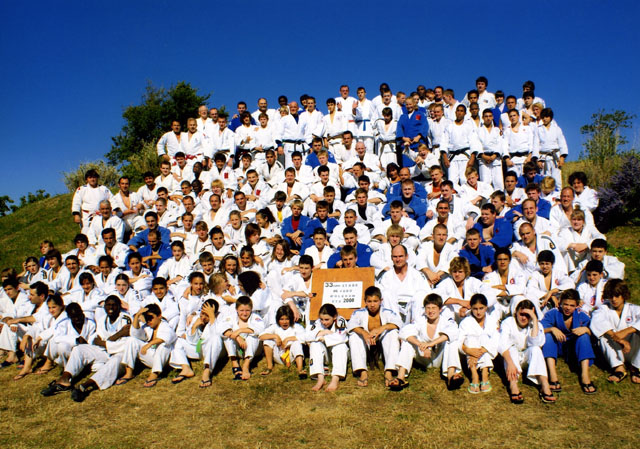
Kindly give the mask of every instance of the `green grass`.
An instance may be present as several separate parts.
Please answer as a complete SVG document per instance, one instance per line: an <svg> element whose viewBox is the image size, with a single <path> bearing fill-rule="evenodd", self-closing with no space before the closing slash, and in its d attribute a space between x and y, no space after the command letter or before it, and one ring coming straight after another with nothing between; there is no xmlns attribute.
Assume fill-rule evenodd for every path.
<svg viewBox="0 0 640 449"><path fill-rule="evenodd" d="M71 194L64 194L40 201L20 209L16 212L0 218L0 268L12 267L19 271L22 263L28 255L40 257L39 244L42 240L47 239L53 241L56 247L63 253L73 248L72 239L80 230L78 225L74 224L71 212Z"/></svg>
<svg viewBox="0 0 640 449"><path fill-rule="evenodd" d="M0 369L0 414L3 424L0 428L0 447L10 448L53 447L81 448L167 447L194 448L429 448L482 447L591 448L636 448L640 443L640 434L633 430L639 418L640 386L631 385L628 378L621 385L611 385L606 380L607 373L594 366L592 376L599 392L592 397L581 394L576 376L560 361L559 369L563 390L555 406L541 404L533 387L523 386L525 405L510 405L504 386L494 373L491 377L494 389L490 394L470 395L464 390L448 393L435 370L412 372L408 389L400 393L387 392L382 385L382 372L372 372L369 389L358 388L351 373L335 394L310 392L312 381L298 381L293 372L278 368L267 379L257 375L265 365L262 360L249 382L233 382L228 365L213 380L213 386L207 390L198 389L196 378L175 386L163 378L155 389L148 390L141 388L148 369L127 385L92 394L83 404L73 403L66 394L51 398L43 398L38 392L59 374L58 368L45 376L31 375L19 382L12 382L16 368ZM27 255L39 255L38 244L43 239L52 239L61 251L69 250L78 227L72 221L70 211L71 194L41 201L0 220L0 267L18 267ZM626 277L632 287L633 301L638 303L640 271L639 227L619 227L608 235L613 251L626 265ZM197 377L202 372L202 363L194 365Z"/></svg>

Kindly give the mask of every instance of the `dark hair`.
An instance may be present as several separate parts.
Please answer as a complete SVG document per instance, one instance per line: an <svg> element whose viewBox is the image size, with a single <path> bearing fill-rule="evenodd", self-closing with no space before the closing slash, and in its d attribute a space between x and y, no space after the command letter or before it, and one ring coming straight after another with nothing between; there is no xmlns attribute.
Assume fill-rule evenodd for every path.
<svg viewBox="0 0 640 449"><path fill-rule="evenodd" d="M575 180L579 180L582 184L586 185L588 184L588 180L587 176L584 172L580 171L576 171L569 175L568 182L571 186L573 184Z"/></svg>
<svg viewBox="0 0 640 449"><path fill-rule="evenodd" d="M338 314L336 307L332 304L328 303L324 304L323 304L319 310L318 315L328 315L335 318L339 315Z"/></svg>
<svg viewBox="0 0 640 449"><path fill-rule="evenodd" d="M110 295L105 298L104 303L106 304L107 301L113 301L117 303L118 308L122 308L120 307L122 306L120 297L116 295Z"/></svg>
<svg viewBox="0 0 640 449"><path fill-rule="evenodd" d="M56 305L63 308L64 311L64 306L65 306L63 298L58 294L51 294L47 299L46 303L52 302Z"/></svg>
<svg viewBox="0 0 640 449"><path fill-rule="evenodd" d="M625 302L630 301L631 293L629 288L625 281L621 279L610 279L605 285L603 290L602 299L611 299L615 296L620 296L624 298Z"/></svg>
<svg viewBox="0 0 640 449"><path fill-rule="evenodd" d="M485 306L488 306L488 302L486 297L482 294L478 293L473 295L470 300L470 306L472 306L478 303L479 303Z"/></svg>
<svg viewBox="0 0 640 449"><path fill-rule="evenodd" d="M595 260L590 260L586 265L585 270L587 273L590 272L594 272L603 273L604 269L603 264L601 261Z"/></svg>
<svg viewBox="0 0 640 449"><path fill-rule="evenodd" d="M253 304L251 298L248 296L240 296L237 300L235 304L236 304L236 310L239 306L246 305L247 305L253 308Z"/></svg>
<svg viewBox="0 0 640 449"><path fill-rule="evenodd" d="M370 286L365 290L364 295L365 299L367 297L374 296L379 297L377 298L382 299L382 295L381 291L378 287L374 286Z"/></svg>
<svg viewBox="0 0 640 449"><path fill-rule="evenodd" d="M560 295L560 303L564 300L573 300L577 302L578 303L580 303L580 295L577 290L573 289L569 289L562 291Z"/></svg>
<svg viewBox="0 0 640 449"><path fill-rule="evenodd" d="M166 287L167 287L167 280L163 277L157 277L153 279L152 283L152 287L159 285Z"/></svg>
<svg viewBox="0 0 640 449"><path fill-rule="evenodd" d="M601 238L597 238L599 239L595 239L592 241L590 249L599 248L604 249L606 252L608 248L608 244L606 240Z"/></svg>
<svg viewBox="0 0 640 449"><path fill-rule="evenodd" d="M537 261L539 263L544 262L548 262L552 264L556 263L555 262L555 256L552 251L548 250L543 250L538 254Z"/></svg>
<svg viewBox="0 0 640 449"><path fill-rule="evenodd" d="M289 320L291 324L291 326L294 322L294 317L292 309L287 305L282 305L284 306L279 307L276 312L276 323L278 323L280 318L284 316L286 316Z"/></svg>
<svg viewBox="0 0 640 449"><path fill-rule="evenodd" d="M299 259L298 265L303 265L301 264L308 265L309 265L313 267L314 263L313 262L313 258L309 255L301 255Z"/></svg>
<svg viewBox="0 0 640 449"><path fill-rule="evenodd" d="M95 287L95 280L92 274L88 272L84 272L79 275L79 282L81 285L84 281L89 280Z"/></svg>
<svg viewBox="0 0 640 449"><path fill-rule="evenodd" d="M252 296L254 292L260 288L261 279L259 274L253 271L246 271L238 274L238 282L242 285L243 289L248 296Z"/></svg>
<svg viewBox="0 0 640 449"><path fill-rule="evenodd" d="M442 300L441 296L435 293L431 293L426 296L423 301L423 307L427 307L425 306L429 304L434 304L438 306L438 308L442 308L443 304L443 300Z"/></svg>
<svg viewBox="0 0 640 449"><path fill-rule="evenodd" d="M49 290L47 284L43 283L45 282L38 281L30 285L30 289L34 289L36 291L36 295L39 296L45 296L47 295Z"/></svg>

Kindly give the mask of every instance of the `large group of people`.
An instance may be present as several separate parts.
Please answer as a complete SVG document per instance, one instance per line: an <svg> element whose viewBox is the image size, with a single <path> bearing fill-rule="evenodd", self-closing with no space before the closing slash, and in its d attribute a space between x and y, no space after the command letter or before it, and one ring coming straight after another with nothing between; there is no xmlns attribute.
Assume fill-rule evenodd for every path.
<svg viewBox="0 0 640 449"><path fill-rule="evenodd" d="M317 109L315 98L303 94L299 103L281 95L275 110L261 97L253 114L242 101L231 118L203 104L187 122L187 133L176 120L158 142L159 174L143 173L143 187L131 192L130 179L121 176L116 194L100 184L98 173L90 169L73 197L71 213L79 228L72 251L62 254L51 240L40 242L41 257L27 257L21 273L4 268L0 296L0 350L7 352L2 368L18 364L17 381L32 373L45 374L58 365L63 372L41 391L46 397L69 390L73 399L81 402L91 391L125 384L135 378L137 363L151 368L143 387L153 388L166 370L177 369L173 384L196 376L192 362L203 361L199 388L211 387L218 365L227 362L234 380L249 381L260 357L267 363L260 375L270 376L276 364L295 367L300 379L313 378L313 390L335 391L346 377L349 363L360 388L369 385L369 368L382 358L385 386L396 392L407 387L413 363L439 369L448 389L460 388L468 375L468 393L480 394L492 391L491 372L499 359L504 371L512 403L523 403L519 380L524 377L539 387L540 400L553 404L562 388L556 367L558 357L575 364L583 393L596 394L589 370L598 354L610 368L609 381L640 383L640 307L630 303L630 290L624 280L624 264L608 253L606 237L595 227L593 215L599 201L584 172L571 173L563 187L561 171L569 149L552 111L534 91L534 82L526 81L519 96L488 92L488 80L481 76L459 102L452 89L419 87L406 95L381 83L379 95L369 101L363 86L351 98L349 86L340 86L338 97L326 99L326 114ZM345 319L332 304L312 295L312 280L317 269L373 267L377 280L363 292L364 305ZM317 317L311 317L311 300L322 302ZM78 377L89 365L94 373L81 384Z"/></svg>

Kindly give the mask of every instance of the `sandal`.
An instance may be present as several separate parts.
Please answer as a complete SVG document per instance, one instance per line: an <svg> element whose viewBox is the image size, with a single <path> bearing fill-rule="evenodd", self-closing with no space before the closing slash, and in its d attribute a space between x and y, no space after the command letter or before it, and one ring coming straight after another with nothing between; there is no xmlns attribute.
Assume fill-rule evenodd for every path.
<svg viewBox="0 0 640 449"><path fill-rule="evenodd" d="M521 404L525 401L521 392L517 392L519 393L511 393L510 396L510 402L513 404Z"/></svg>
<svg viewBox="0 0 640 449"><path fill-rule="evenodd" d="M487 393L492 391L492 386L489 380L486 382L481 382L480 385L480 392L483 393ZM483 390L483 387L487 387L485 388Z"/></svg>
<svg viewBox="0 0 640 449"><path fill-rule="evenodd" d="M611 383L617 384L619 383L627 377L628 373L625 371L615 371L609 376L608 381Z"/></svg>
<svg viewBox="0 0 640 449"><path fill-rule="evenodd" d="M474 394L479 394L480 392L480 384L478 383L470 383L467 389L469 393Z"/></svg>
<svg viewBox="0 0 640 449"><path fill-rule="evenodd" d="M562 387L559 381L555 381L553 382L549 382L550 389L552 393L558 393L562 391Z"/></svg>
<svg viewBox="0 0 640 449"><path fill-rule="evenodd" d="M584 394L588 395L592 395L596 393L597 392L597 388L596 387L592 382L587 384L580 382L580 385L582 390Z"/></svg>
<svg viewBox="0 0 640 449"><path fill-rule="evenodd" d="M636 369L632 369L631 371L630 378L631 383L636 384L640 384L640 371ZM634 382L634 378L636 379Z"/></svg>
<svg viewBox="0 0 640 449"><path fill-rule="evenodd" d="M46 397L55 395L62 392L70 391L72 388L69 384L69 386L62 385L58 383L54 380L46 388L41 391L41 394Z"/></svg>
<svg viewBox="0 0 640 449"><path fill-rule="evenodd" d="M539 394L539 396L542 402L544 403L551 404L556 402L556 398L552 393L548 395L546 394L542 391L540 391Z"/></svg>
<svg viewBox="0 0 640 449"><path fill-rule="evenodd" d="M130 381L134 379L135 378L128 378L122 377L116 380L115 385L119 386L124 385Z"/></svg>
<svg viewBox="0 0 640 449"><path fill-rule="evenodd" d="M239 367L234 367L233 366L232 371L234 377L233 380L242 380L242 369Z"/></svg>
<svg viewBox="0 0 640 449"><path fill-rule="evenodd" d="M151 379L153 380L148 380L143 384L143 388L151 388L155 387L158 382L158 379Z"/></svg>
<svg viewBox="0 0 640 449"><path fill-rule="evenodd" d="M22 379L28 375L32 373L29 372L27 373L21 374L17 374L17 375L13 377L13 381L17 381Z"/></svg>
<svg viewBox="0 0 640 449"><path fill-rule="evenodd" d="M210 380L201 380L200 383L199 388L203 389L208 388L212 386L212 381Z"/></svg>
<svg viewBox="0 0 640 449"><path fill-rule="evenodd" d="M401 391L405 388L409 386L409 383L403 379L397 378L390 380L388 387L390 391Z"/></svg>
<svg viewBox="0 0 640 449"><path fill-rule="evenodd" d="M34 373L37 375L44 375L48 373L54 369L54 367L51 367L51 368L44 369L46 368L41 368Z"/></svg>
<svg viewBox="0 0 640 449"><path fill-rule="evenodd" d="M271 368L267 368L261 372L261 376L265 376L265 377L269 375L273 372L273 369Z"/></svg>
<svg viewBox="0 0 640 449"><path fill-rule="evenodd" d="M447 389L450 391L456 390L458 389L463 385L464 381L464 377L459 374L457 374L448 380L447 385Z"/></svg>
<svg viewBox="0 0 640 449"><path fill-rule="evenodd" d="M300 380L306 380L308 378L308 374L306 370L302 369L298 374L299 381Z"/></svg>
<svg viewBox="0 0 640 449"><path fill-rule="evenodd" d="M179 375L177 376L171 380L172 384L178 384L187 379L194 376L192 376L188 377L183 375Z"/></svg>

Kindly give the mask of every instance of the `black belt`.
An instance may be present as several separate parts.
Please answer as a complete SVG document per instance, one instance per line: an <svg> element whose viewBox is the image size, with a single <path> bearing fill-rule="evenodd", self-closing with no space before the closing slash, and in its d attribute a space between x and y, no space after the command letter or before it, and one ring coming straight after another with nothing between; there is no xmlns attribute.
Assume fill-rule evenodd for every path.
<svg viewBox="0 0 640 449"><path fill-rule="evenodd" d="M510 154L509 157L522 157L527 156L531 153L529 152L515 152Z"/></svg>
<svg viewBox="0 0 640 449"><path fill-rule="evenodd" d="M297 145L301 145L305 143L305 141L303 140L297 140L287 139L283 139L282 143L288 143Z"/></svg>
<svg viewBox="0 0 640 449"><path fill-rule="evenodd" d="M454 157L458 155L463 154L468 157L469 157L468 153L467 152L470 148L468 147L453 151L449 151L449 157L453 158Z"/></svg>
<svg viewBox="0 0 640 449"><path fill-rule="evenodd" d="M498 153L494 152L484 152L483 155L490 156L498 155Z"/></svg>

